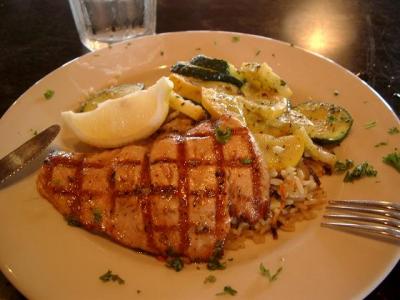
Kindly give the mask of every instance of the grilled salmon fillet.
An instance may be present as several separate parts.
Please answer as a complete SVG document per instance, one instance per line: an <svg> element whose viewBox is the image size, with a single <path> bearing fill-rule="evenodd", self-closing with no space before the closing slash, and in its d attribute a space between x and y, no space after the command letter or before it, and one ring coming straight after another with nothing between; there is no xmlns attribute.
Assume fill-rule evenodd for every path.
<svg viewBox="0 0 400 300"><path fill-rule="evenodd" d="M160 134L149 142L96 153L78 153L54 152L45 160L38 177L37 183L38 191L68 220L79 224L85 229L102 234L123 245L148 252L152 254L166 256L170 251L194 261L206 261L212 256L216 247L223 245L231 226L232 220L243 221L254 224L267 216L269 208L269 179L254 141L247 128L241 126L239 122L233 119L225 118L215 121L206 121L183 133L170 132L165 134ZM224 141L219 141L216 135L216 128L224 128L225 132L231 130L231 135Z"/></svg>

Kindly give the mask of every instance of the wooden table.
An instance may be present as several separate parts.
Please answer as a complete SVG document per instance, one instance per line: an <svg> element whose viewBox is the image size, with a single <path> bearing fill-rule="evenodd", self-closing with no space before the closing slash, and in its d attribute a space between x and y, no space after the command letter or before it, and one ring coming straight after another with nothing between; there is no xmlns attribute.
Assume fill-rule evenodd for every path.
<svg viewBox="0 0 400 300"><path fill-rule="evenodd" d="M400 3L388 0L380 1L306 0L287 0L283 1L263 0L195 0L189 1L167 0L158 0L157 33L188 30L218 30L242 32L265 36L289 42L321 54L332 59L352 72L358 74L383 96L389 105L400 115L400 25L399 21ZM0 0L0 116L4 114L10 105L27 89L46 74L65 63L87 52L79 40L67 1L35 0ZM398 265L367 299L400 299L400 265ZM0 273L0 299L25 299Z"/></svg>

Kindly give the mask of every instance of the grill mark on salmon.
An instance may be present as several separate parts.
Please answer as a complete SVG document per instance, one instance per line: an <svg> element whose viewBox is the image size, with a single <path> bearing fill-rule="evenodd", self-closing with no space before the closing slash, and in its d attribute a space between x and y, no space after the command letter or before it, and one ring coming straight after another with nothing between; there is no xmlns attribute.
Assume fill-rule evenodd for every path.
<svg viewBox="0 0 400 300"><path fill-rule="evenodd" d="M248 130L232 119L212 121L206 121L184 133L171 133L159 135L147 144L126 146L122 148L91 154L57 152L48 157L43 166L38 177L38 190L63 216L79 221L84 228L103 234L126 246L158 255L166 255L171 249L176 253L187 257L193 261L206 261L213 253L216 245L223 245L230 228L231 217L254 224L267 215L269 204L269 181L268 174L262 166L261 157ZM220 144L216 139L214 130L221 125L232 128L232 135L226 144Z"/></svg>

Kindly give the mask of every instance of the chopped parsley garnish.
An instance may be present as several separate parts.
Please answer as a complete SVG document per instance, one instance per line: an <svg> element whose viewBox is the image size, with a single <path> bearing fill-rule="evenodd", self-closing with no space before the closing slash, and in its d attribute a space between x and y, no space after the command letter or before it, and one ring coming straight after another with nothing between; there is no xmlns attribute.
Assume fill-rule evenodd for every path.
<svg viewBox="0 0 400 300"><path fill-rule="evenodd" d="M355 167L351 172L349 171L348 170L344 178L344 182L352 182L355 180L360 179L364 177L375 177L377 174L377 170L373 169L375 168L367 162L363 162Z"/></svg>
<svg viewBox="0 0 400 300"><path fill-rule="evenodd" d="M48 89L49 90L45 90L47 91L43 94L46 100L49 100L54 96L55 92L54 90Z"/></svg>
<svg viewBox="0 0 400 300"><path fill-rule="evenodd" d="M340 173L344 172L352 168L354 165L353 161L348 159L343 160L345 161L341 161L339 160L335 162L334 168L335 172Z"/></svg>
<svg viewBox="0 0 400 300"><path fill-rule="evenodd" d="M245 165L250 164L252 163L252 159L248 158L243 158L242 160L241 158L241 163L243 164L247 164Z"/></svg>
<svg viewBox="0 0 400 300"><path fill-rule="evenodd" d="M261 50L257 50L255 54L255 56L258 56L261 52Z"/></svg>
<svg viewBox="0 0 400 300"><path fill-rule="evenodd" d="M273 282L273 281L277 280L278 277L281 272L282 272L283 268L282 266L278 268L276 272L273 274L271 274L270 270L264 267L263 263L260 263L259 269L262 276L266 277L269 281L269 282Z"/></svg>
<svg viewBox="0 0 400 300"><path fill-rule="evenodd" d="M111 270L109 270L98 278L103 282L107 282L111 281L116 282L119 284L124 284L125 282L119 275L115 274L113 274Z"/></svg>
<svg viewBox="0 0 400 300"><path fill-rule="evenodd" d="M215 135L217 142L221 144L225 144L231 137L232 133L232 129L228 127L224 130L222 128L218 127L216 127L215 130Z"/></svg>
<svg viewBox="0 0 400 300"><path fill-rule="evenodd" d="M218 241L215 246L213 254L210 258L207 264L207 268L210 270L222 270L226 268L226 264L219 261L222 257L223 253L223 243L219 241Z"/></svg>
<svg viewBox="0 0 400 300"><path fill-rule="evenodd" d="M336 118L335 115L329 114L327 118L327 121L330 125L334 123L335 120L336 122Z"/></svg>
<svg viewBox="0 0 400 300"><path fill-rule="evenodd" d="M391 127L393 128L389 128L388 133L392 135L397 134L399 134L400 132L399 128L395 127Z"/></svg>
<svg viewBox="0 0 400 300"><path fill-rule="evenodd" d="M98 208L94 208L96 209L93 209L93 216L95 223L101 223L102 221L102 215L101 210L98 209Z"/></svg>
<svg viewBox="0 0 400 300"><path fill-rule="evenodd" d="M180 257L174 256L176 257L168 257L166 262L166 266L173 269L177 272L181 271L183 269L184 265L184 263Z"/></svg>
<svg viewBox="0 0 400 300"><path fill-rule="evenodd" d="M375 143L374 147L379 147L388 145L388 143L386 142L381 142L376 144Z"/></svg>
<svg viewBox="0 0 400 300"><path fill-rule="evenodd" d="M393 167L399 172L400 172L400 152L398 151L394 151L396 152L391 153L384 157L383 158L383 162L384 162L389 165Z"/></svg>
<svg viewBox="0 0 400 300"><path fill-rule="evenodd" d="M286 84L286 82L285 81L281 79L280 81L280 85L283 86L287 85Z"/></svg>
<svg viewBox="0 0 400 300"><path fill-rule="evenodd" d="M215 283L216 281L216 277L214 275L211 275L207 276L204 280L204 284L211 283Z"/></svg>
<svg viewBox="0 0 400 300"><path fill-rule="evenodd" d="M75 217L73 216L70 216L66 217L67 224L71 226L78 227L82 226L81 225L80 221Z"/></svg>
<svg viewBox="0 0 400 300"><path fill-rule="evenodd" d="M240 41L240 37L238 36L233 36L232 38L232 42L239 42Z"/></svg>
<svg viewBox="0 0 400 300"><path fill-rule="evenodd" d="M235 296L237 293L237 291L230 286L225 286L223 292L217 293L216 296L228 295Z"/></svg>
<svg viewBox="0 0 400 300"><path fill-rule="evenodd" d="M374 127L378 124L377 123L376 121L372 121L367 123L364 125L364 126L365 129L369 129Z"/></svg>

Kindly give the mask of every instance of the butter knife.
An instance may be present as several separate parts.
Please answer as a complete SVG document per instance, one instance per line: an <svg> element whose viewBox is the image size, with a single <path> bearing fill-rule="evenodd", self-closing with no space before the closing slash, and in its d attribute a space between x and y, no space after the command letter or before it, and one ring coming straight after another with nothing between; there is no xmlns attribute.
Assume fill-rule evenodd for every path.
<svg viewBox="0 0 400 300"><path fill-rule="evenodd" d="M0 160L0 184L4 182L5 180L19 171L25 166L39 156L50 144L58 134L60 130L60 125L53 125L36 135L32 138L10 153Z"/></svg>

